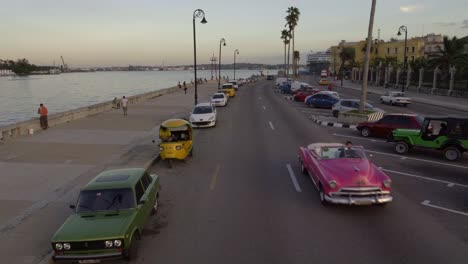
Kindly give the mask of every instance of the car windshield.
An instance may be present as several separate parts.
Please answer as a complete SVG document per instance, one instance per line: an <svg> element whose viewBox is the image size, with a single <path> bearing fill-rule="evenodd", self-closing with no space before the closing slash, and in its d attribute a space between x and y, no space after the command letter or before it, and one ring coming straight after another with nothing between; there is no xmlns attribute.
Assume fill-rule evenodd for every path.
<svg viewBox="0 0 468 264"><path fill-rule="evenodd" d="M424 117L422 116L417 116L415 117L418 123L418 124L422 126L422 125L424 121Z"/></svg>
<svg viewBox="0 0 468 264"><path fill-rule="evenodd" d="M362 148L350 147L323 147L320 155L322 159L332 159L353 158L357 158L362 159L366 158L365 152Z"/></svg>
<svg viewBox="0 0 468 264"><path fill-rule="evenodd" d="M194 108L193 113L194 114L205 114L212 113L212 107L210 106L198 106Z"/></svg>
<svg viewBox="0 0 468 264"><path fill-rule="evenodd" d="M111 210L130 209L134 207L134 197L132 189L128 188L123 189L117 189L95 190L88 190L80 192L79 200L77 206L77 212L85 212L104 211Z"/></svg>
<svg viewBox="0 0 468 264"><path fill-rule="evenodd" d="M214 94L212 98L215 99L220 99L224 98L224 95L222 94L215 94L215 96Z"/></svg>

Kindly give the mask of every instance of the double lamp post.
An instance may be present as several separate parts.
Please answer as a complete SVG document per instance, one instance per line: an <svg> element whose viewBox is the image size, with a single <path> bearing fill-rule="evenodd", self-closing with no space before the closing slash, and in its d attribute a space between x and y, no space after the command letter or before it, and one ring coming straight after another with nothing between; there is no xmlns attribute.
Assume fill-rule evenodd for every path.
<svg viewBox="0 0 468 264"><path fill-rule="evenodd" d="M206 25L207 21L205 18L205 14L204 11L200 9L196 9L193 14L193 33L194 53L194 70L195 90L195 96L194 94L195 106L198 102L197 85L197 69L196 50L196 31L195 22L196 18L202 18L201 23Z"/></svg>

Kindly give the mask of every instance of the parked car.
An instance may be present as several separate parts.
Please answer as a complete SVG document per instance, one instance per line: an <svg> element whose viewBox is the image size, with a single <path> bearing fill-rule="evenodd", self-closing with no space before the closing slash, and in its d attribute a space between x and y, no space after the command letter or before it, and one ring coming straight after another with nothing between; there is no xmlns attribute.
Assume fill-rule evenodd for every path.
<svg viewBox="0 0 468 264"><path fill-rule="evenodd" d="M74 210L73 214L69 217L53 236L51 240L51 245L54 251L53 260L58 261L77 261L81 263L88 261L98 261L102 259L117 258L125 257L132 260L137 249L136 240L142 239L142 231L151 214L156 214L158 207L158 200L160 188L160 181L158 175L151 175L142 168L133 168L131 169L119 169L102 172L85 186L80 192L76 205L69 206Z"/></svg>
<svg viewBox="0 0 468 264"><path fill-rule="evenodd" d="M293 93L302 89L311 88L313 87L310 84L302 82L300 82L296 81L291 84L291 89Z"/></svg>
<svg viewBox="0 0 468 264"><path fill-rule="evenodd" d="M278 77L275 82L276 86L277 87L283 84L283 83L287 83L291 84L293 84L291 83L295 81L291 78L282 77Z"/></svg>
<svg viewBox="0 0 468 264"><path fill-rule="evenodd" d="M367 137L371 136L384 138L388 138L392 133L396 129L421 129L424 119L422 116L414 114L387 114L382 119L373 122L369 121L359 123L356 128L360 133L363 137Z"/></svg>
<svg viewBox="0 0 468 264"><path fill-rule="evenodd" d="M226 94L222 93L214 93L211 99L211 103L216 106L227 106L229 98Z"/></svg>
<svg viewBox="0 0 468 264"><path fill-rule="evenodd" d="M310 107L327 108L332 108L332 106L336 104L340 99L332 94L328 94L318 93L307 97L307 100L305 101L306 105Z"/></svg>
<svg viewBox="0 0 468 264"><path fill-rule="evenodd" d="M446 159L450 161L455 161L462 158L463 153L468 152L468 117L426 117L423 122L422 128L418 130L400 129L393 131L392 135L389 139L390 142L395 142L394 149L398 154L405 154L413 148L429 149L433 149L442 151Z"/></svg>
<svg viewBox="0 0 468 264"><path fill-rule="evenodd" d="M234 97L236 93L236 91L232 83L226 83L222 85L221 90L217 91L220 92L222 92L229 96L230 97Z"/></svg>
<svg viewBox="0 0 468 264"><path fill-rule="evenodd" d="M279 86L279 91L282 93L288 94L292 93L291 89L291 85L287 83L284 83Z"/></svg>
<svg viewBox="0 0 468 264"><path fill-rule="evenodd" d="M320 91L316 88L309 88L309 89L295 93L293 96L293 99L296 101L301 102L305 102L305 98L307 98L307 97L315 94Z"/></svg>
<svg viewBox="0 0 468 264"><path fill-rule="evenodd" d="M327 79L323 79L323 78L319 80L319 85L320 85L324 86L329 85L329 81Z"/></svg>
<svg viewBox="0 0 468 264"><path fill-rule="evenodd" d="M387 103L391 105L402 105L406 107L407 105L411 103L411 99L407 97L405 97L405 93L404 92L388 91L386 94L380 97L380 101L384 104Z"/></svg>
<svg viewBox="0 0 468 264"><path fill-rule="evenodd" d="M265 79L269 80L273 80L274 76L272 75L267 75L267 78Z"/></svg>
<svg viewBox="0 0 468 264"><path fill-rule="evenodd" d="M361 108L360 107L360 100L356 99L340 99L332 108L332 113L334 117L338 117L339 113L357 109ZM381 109L376 107L368 103L366 103L365 106L365 110L367 110L377 112L383 112L385 111Z"/></svg>
<svg viewBox="0 0 468 264"><path fill-rule="evenodd" d="M238 82L237 80L229 80L229 83L231 83L236 91L237 91L239 87Z"/></svg>
<svg viewBox="0 0 468 264"><path fill-rule="evenodd" d="M323 205L330 203L336 204L357 205L384 204L392 201L391 186L392 181L386 174L369 160L367 158L363 148L356 146L347 146L337 143L315 143L307 146L299 148L299 160L301 164L301 169L304 174L309 176L318 190L320 199Z"/></svg>
<svg viewBox="0 0 468 264"><path fill-rule="evenodd" d="M216 126L216 119L217 115L216 108L213 104L209 103L198 103L193 109L189 118L189 120L193 127L212 127Z"/></svg>

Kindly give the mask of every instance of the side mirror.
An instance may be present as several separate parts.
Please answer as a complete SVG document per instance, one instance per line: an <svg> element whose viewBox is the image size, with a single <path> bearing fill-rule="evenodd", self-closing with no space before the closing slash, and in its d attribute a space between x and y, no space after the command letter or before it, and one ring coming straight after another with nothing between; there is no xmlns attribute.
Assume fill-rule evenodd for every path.
<svg viewBox="0 0 468 264"><path fill-rule="evenodd" d="M69 205L69 208L72 209L76 209L76 206L74 205Z"/></svg>

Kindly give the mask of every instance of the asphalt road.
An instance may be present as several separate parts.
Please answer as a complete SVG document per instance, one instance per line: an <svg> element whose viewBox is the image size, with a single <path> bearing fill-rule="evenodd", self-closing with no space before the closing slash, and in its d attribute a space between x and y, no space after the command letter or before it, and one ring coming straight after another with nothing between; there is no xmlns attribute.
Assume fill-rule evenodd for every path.
<svg viewBox="0 0 468 264"><path fill-rule="evenodd" d="M387 143L372 139L361 139L354 130L317 126L292 102L273 92L271 81L262 81L241 88L237 96L231 100L226 108L219 108L217 128L195 130L194 157L176 164L170 170L162 161L151 169L162 178L161 206L157 216L151 219L140 242L139 258L134 263L339 263L468 263L468 162L447 163L437 154L413 153L404 158L394 155ZM297 156L298 147L315 142L343 142L349 139L369 150L370 158L388 172L394 183L394 202L386 206L351 207L341 206L323 207L311 181L301 174Z"/></svg>

